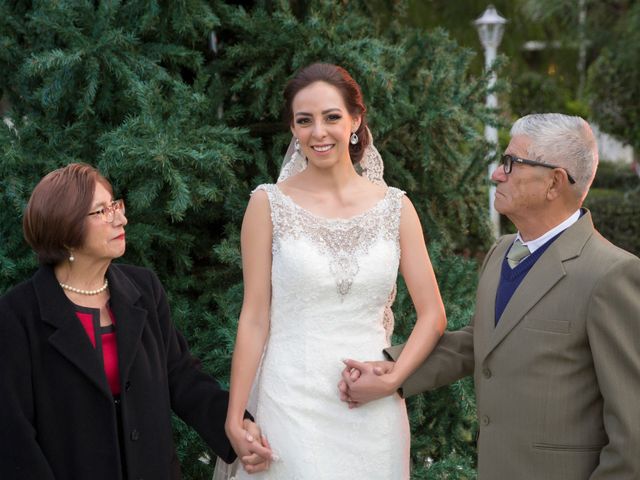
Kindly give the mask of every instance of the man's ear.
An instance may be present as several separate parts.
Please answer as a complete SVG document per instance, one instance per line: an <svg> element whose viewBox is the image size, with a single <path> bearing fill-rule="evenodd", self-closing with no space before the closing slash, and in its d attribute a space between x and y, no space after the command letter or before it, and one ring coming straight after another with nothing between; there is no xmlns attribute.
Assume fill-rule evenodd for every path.
<svg viewBox="0 0 640 480"><path fill-rule="evenodd" d="M569 183L566 172L560 168L553 169L551 180L547 192L547 200L554 200L561 195L565 188L567 188Z"/></svg>

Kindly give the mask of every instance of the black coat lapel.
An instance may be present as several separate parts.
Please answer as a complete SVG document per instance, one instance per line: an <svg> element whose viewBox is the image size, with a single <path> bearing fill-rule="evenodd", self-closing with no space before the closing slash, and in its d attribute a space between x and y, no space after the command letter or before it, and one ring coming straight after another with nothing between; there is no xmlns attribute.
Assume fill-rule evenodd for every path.
<svg viewBox="0 0 640 480"><path fill-rule="evenodd" d="M143 330L147 322L147 310L138 306L141 294L136 285L115 265L111 265L106 274L109 281L111 310L115 318L117 343L121 381L125 381L139 348Z"/></svg>
<svg viewBox="0 0 640 480"><path fill-rule="evenodd" d="M92 344L81 323L77 318L72 304L63 292L56 279L52 268L48 266L42 266L33 277L33 282L42 320L57 329L49 336L48 341L56 350L83 373L101 392L110 397L111 395L106 378L103 367Z"/></svg>

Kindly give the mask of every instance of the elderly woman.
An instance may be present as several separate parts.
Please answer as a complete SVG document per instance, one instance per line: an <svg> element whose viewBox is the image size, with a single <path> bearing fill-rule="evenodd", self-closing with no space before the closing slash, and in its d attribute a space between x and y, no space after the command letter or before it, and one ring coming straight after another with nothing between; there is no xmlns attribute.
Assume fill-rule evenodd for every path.
<svg viewBox="0 0 640 480"><path fill-rule="evenodd" d="M71 164L46 175L34 189L26 210L23 224L25 238L38 255L41 266L33 277L0 297L0 479L74 480L179 479L180 471L172 440L171 410L196 429L217 455L230 463L236 456L224 432L228 395L215 380L201 371L189 351L185 340L173 326L165 292L154 273L146 269L111 262L125 253L125 206L122 200L114 200L110 183L93 168L84 164ZM246 469L253 472L267 469L270 453L255 424L245 418L246 446L252 454L242 458Z"/></svg>

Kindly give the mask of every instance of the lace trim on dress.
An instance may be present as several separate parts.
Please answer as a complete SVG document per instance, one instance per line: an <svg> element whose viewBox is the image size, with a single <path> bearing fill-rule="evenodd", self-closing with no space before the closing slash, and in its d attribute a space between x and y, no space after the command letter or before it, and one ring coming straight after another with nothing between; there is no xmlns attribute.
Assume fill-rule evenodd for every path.
<svg viewBox="0 0 640 480"><path fill-rule="evenodd" d="M395 324L395 319L392 308L391 308L395 300L397 293L397 286L394 284L391 292L388 298L384 309L383 318L383 326L385 330L387 343L390 345L391 343L391 338L394 330Z"/></svg>
<svg viewBox="0 0 640 480"><path fill-rule="evenodd" d="M277 252L281 240L290 237L297 239L303 237L315 243L321 252L328 257L330 271L336 282L337 291L342 298L348 294L360 267L358 258L365 255L380 236L395 243L399 255L400 251L399 238L399 227L402 204L401 199L405 192L389 186L384 198L371 208L362 213L348 219L320 217L299 206L274 184L262 184L253 191L263 190L268 194L271 210L271 216L273 228L273 254Z"/></svg>

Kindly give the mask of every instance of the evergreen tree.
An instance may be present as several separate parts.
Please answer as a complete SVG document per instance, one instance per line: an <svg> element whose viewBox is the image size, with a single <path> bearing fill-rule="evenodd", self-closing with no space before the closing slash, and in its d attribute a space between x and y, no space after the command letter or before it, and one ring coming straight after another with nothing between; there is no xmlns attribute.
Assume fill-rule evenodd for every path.
<svg viewBox="0 0 640 480"><path fill-rule="evenodd" d="M640 63L640 3L630 2L629 8L622 11L614 28L609 31L610 41L589 69L588 88L591 95L590 106L594 120L606 131L617 136L623 141L632 145L636 152L640 151L640 108L637 99L640 94L640 74L637 67Z"/></svg>
<svg viewBox="0 0 640 480"><path fill-rule="evenodd" d="M247 9L220 1L38 2L0 0L0 89L12 105L8 121L0 127L0 293L30 275L37 263L20 235L22 212L34 183L46 172L75 160L97 165L127 202L128 249L123 261L153 267L167 289L175 321L206 369L226 383L242 296L239 229L250 191L260 183L274 181L291 132L281 118L283 85L298 68L317 60L343 65L362 86L375 142L385 161L387 183L405 189L420 214L448 314L449 328L456 329L467 323L473 310L476 262L461 255L482 252L490 240L486 219L485 180L487 146L480 135L483 122L497 122L492 112L485 110L486 79L470 77L468 69L473 53L458 47L443 31L424 32L392 22L379 22L367 2L314 0L310 2L259 1ZM470 379L409 400L412 441L413 478L473 479L475 459L475 406ZM211 465L199 461L207 449L192 430L176 420L176 440L186 479L210 479ZM400 281L394 341L401 342L410 331L414 315L406 288Z"/></svg>

